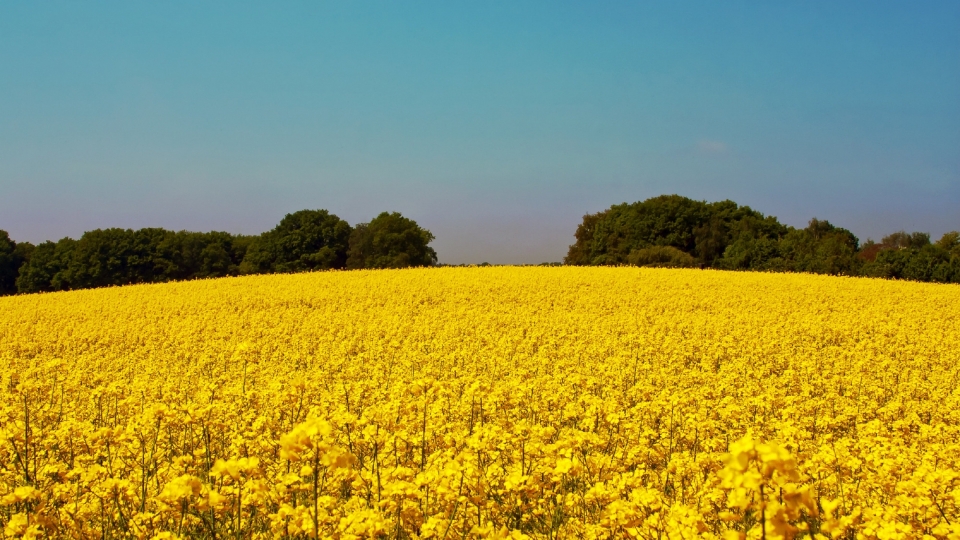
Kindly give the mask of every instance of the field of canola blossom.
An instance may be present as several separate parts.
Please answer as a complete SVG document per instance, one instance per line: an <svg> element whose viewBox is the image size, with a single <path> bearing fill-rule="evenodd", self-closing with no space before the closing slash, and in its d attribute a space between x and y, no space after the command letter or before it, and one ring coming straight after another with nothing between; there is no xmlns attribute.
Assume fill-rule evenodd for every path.
<svg viewBox="0 0 960 540"><path fill-rule="evenodd" d="M481 268L338 272L235 278L2 298L0 302L0 528L4 538L692 538L960 538L960 287L822 276L649 269L647 268Z"/></svg>

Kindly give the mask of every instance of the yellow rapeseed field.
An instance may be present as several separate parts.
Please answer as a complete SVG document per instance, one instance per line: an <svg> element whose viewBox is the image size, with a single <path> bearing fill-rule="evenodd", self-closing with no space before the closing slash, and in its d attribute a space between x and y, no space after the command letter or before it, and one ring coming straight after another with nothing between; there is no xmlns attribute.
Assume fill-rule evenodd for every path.
<svg viewBox="0 0 960 540"><path fill-rule="evenodd" d="M561 267L557 268L478 268L340 272L262 276L0 298L0 526L4 538L650 538L960 538L960 286L831 277L684 270Z"/></svg>

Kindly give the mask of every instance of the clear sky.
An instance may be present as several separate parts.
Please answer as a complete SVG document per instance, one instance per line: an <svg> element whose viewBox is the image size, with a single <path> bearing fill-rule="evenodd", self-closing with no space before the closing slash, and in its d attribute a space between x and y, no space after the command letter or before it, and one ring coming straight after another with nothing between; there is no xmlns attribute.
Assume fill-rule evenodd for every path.
<svg viewBox="0 0 960 540"><path fill-rule="evenodd" d="M0 226L16 240L38 242L107 227L188 229L256 233L272 228L286 212L324 207L355 225L383 211L399 211L434 232L441 262L535 263L561 260L583 214L669 192L706 200L732 199L799 227L815 216L850 229L863 240L902 229L941 233L960 228L960 1L566 2L0 2Z"/></svg>

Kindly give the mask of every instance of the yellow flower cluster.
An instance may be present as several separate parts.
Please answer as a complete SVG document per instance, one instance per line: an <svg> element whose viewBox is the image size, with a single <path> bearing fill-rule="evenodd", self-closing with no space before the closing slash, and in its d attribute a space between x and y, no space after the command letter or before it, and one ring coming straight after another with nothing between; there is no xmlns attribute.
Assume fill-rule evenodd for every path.
<svg viewBox="0 0 960 540"><path fill-rule="evenodd" d="M1 298L0 316L0 532L3 538L434 538L919 538L960 539L960 286L815 276L633 268L435 268L259 276Z"/></svg>

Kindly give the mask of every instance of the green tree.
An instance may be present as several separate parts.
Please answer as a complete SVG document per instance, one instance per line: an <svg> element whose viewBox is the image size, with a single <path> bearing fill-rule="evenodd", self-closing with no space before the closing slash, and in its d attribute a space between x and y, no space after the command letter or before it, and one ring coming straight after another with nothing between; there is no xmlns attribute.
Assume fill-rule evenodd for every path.
<svg viewBox="0 0 960 540"><path fill-rule="evenodd" d="M213 232L203 233L181 231L174 233L168 233L158 247L158 256L164 269L164 280L179 280L201 278L213 278L239 274L241 264L246 254L247 248L254 237L234 235L224 232Z"/></svg>
<svg viewBox="0 0 960 540"><path fill-rule="evenodd" d="M755 238L784 235L787 229L774 218L765 216L746 206L741 206L729 200L711 203L691 199L677 195L664 195L636 203L615 205L598 214L586 215L575 233L576 243L570 246L565 263L575 265L612 265L628 263L631 252L658 246L669 246L695 257L701 266L712 266L725 251L728 245L741 235L748 234Z"/></svg>
<svg viewBox="0 0 960 540"><path fill-rule="evenodd" d="M902 230L891 234L883 238L881 243L888 249L894 249L898 250L909 249L919 249L930 244L930 237L928 233L916 232L909 234Z"/></svg>
<svg viewBox="0 0 960 540"><path fill-rule="evenodd" d="M859 246L858 238L848 230L832 225L829 221L812 218L805 229L796 229L789 232L779 243L779 250L784 261L784 269L792 271L828 274L858 275L861 262L856 256Z"/></svg>
<svg viewBox="0 0 960 540"><path fill-rule="evenodd" d="M22 243L18 244L11 239L6 231L0 230L0 295L7 295L17 293L16 282L21 267L27 258L33 246L28 243Z"/></svg>
<svg viewBox="0 0 960 540"><path fill-rule="evenodd" d="M948 260L944 260L938 263L933 269L931 276L931 281L946 283L960 283L960 256L953 256Z"/></svg>
<svg viewBox="0 0 960 540"><path fill-rule="evenodd" d="M946 232L936 243L936 246L948 252L953 256L960 256L960 232L956 231Z"/></svg>
<svg viewBox="0 0 960 540"><path fill-rule="evenodd" d="M960 283L960 256L953 255L948 251L937 244L920 244L921 247L890 248L879 251L874 262L865 265L864 274L875 277L881 277L919 281L930 281L950 283Z"/></svg>
<svg viewBox="0 0 960 540"><path fill-rule="evenodd" d="M576 242L569 247L568 253L564 260L564 264L581 266L592 264L593 256L593 251L596 249L594 241L598 223L603 220L610 210L593 214L583 215L582 222L577 228L575 235Z"/></svg>
<svg viewBox="0 0 960 540"><path fill-rule="evenodd" d="M864 276L950 283L960 283L960 232L947 232L935 243L931 243L929 234L920 232L909 233L899 231L884 237L880 244L869 242L860 250L859 256L864 262L861 272Z"/></svg>
<svg viewBox="0 0 960 540"><path fill-rule="evenodd" d="M675 195L665 195L636 203L615 205L600 214L593 223L591 236L579 235L585 242L577 247L571 246L571 251L579 251L585 255L581 264L598 265L627 264L629 254L635 250L655 246L671 246L691 254L696 246L695 229L708 223L712 216L707 203ZM568 251L568 264L573 262Z"/></svg>
<svg viewBox="0 0 960 540"><path fill-rule="evenodd" d="M776 238L764 236L758 238L752 234L743 233L734 242L727 246L722 257L716 261L716 267L729 270L781 271L786 269L786 263L780 252L780 241Z"/></svg>
<svg viewBox="0 0 960 540"><path fill-rule="evenodd" d="M174 232L158 228L147 228L136 230L112 228L88 231L78 240L65 238L55 243L47 242L34 247L29 244L17 244L17 250L23 249L22 259L26 261L21 267L17 282L17 290L24 293L88 288L139 283L152 283L199 278L219 277L240 274L240 264L253 237L237 236L222 232L199 233L182 231Z"/></svg>
<svg viewBox="0 0 960 540"><path fill-rule="evenodd" d="M169 261L165 261L158 251L160 245L171 232L158 228L147 228L136 230L115 228L86 231L75 245L68 268L69 272L70 288L86 288L169 281L167 275L171 270Z"/></svg>
<svg viewBox="0 0 960 540"><path fill-rule="evenodd" d="M72 288L69 268L77 241L70 238L64 238L56 242L47 241L37 245L32 251L28 259L21 267L16 282L18 293L31 293L49 291L67 290Z"/></svg>
<svg viewBox="0 0 960 540"><path fill-rule="evenodd" d="M634 250L629 254L627 262L632 265L647 267L668 267L687 268L696 267L698 264L695 258L689 254L671 246L651 246L651 247Z"/></svg>
<svg viewBox="0 0 960 540"><path fill-rule="evenodd" d="M311 270L337 269L345 267L351 232L350 224L325 210L303 210L285 216L276 227L253 241L246 250L241 269L243 273L296 272Z"/></svg>
<svg viewBox="0 0 960 540"><path fill-rule="evenodd" d="M366 224L361 224L355 227L350 237L349 250L346 267L350 269L379 268L396 268L430 266L437 264L437 253L428 244L435 238L431 232L422 228L414 221L404 217L399 213L384 212Z"/></svg>

